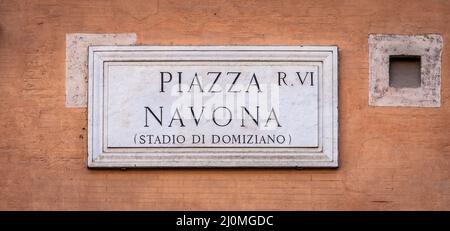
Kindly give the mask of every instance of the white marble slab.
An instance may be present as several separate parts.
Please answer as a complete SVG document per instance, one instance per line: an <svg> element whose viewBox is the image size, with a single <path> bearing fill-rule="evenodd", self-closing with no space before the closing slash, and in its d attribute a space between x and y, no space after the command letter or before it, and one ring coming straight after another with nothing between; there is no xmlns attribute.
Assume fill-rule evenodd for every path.
<svg viewBox="0 0 450 231"><path fill-rule="evenodd" d="M89 167L337 167L338 150L337 145L337 47L313 47L281 46L124 46L90 46L89 61Z"/></svg>

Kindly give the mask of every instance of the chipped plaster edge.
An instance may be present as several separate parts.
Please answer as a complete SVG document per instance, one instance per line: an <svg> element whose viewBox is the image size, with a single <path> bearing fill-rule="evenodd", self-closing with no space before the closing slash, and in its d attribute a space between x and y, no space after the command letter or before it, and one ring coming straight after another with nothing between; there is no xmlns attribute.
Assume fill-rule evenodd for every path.
<svg viewBox="0 0 450 231"><path fill-rule="evenodd" d="M85 108L87 105L87 91L88 69L87 65L88 61L88 47L94 45L135 45L137 40L136 33L99 34L81 33L68 33L66 36L66 61L65 59L66 67L66 82L65 97L66 95L65 106L68 108Z"/></svg>

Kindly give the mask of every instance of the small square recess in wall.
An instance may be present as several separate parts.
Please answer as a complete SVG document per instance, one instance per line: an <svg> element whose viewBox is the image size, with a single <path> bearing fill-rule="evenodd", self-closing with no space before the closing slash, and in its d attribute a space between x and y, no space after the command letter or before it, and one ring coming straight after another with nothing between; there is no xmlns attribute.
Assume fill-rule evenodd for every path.
<svg viewBox="0 0 450 231"><path fill-rule="evenodd" d="M369 35L369 105L374 106L399 106L422 107L440 107L440 101L441 58L442 48L442 36L435 34L409 36L407 35Z"/></svg>

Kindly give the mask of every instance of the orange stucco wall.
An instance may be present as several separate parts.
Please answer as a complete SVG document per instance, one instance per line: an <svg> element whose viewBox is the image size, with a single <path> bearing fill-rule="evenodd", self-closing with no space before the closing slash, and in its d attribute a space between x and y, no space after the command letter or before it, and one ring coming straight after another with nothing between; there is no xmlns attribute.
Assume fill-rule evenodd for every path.
<svg viewBox="0 0 450 231"><path fill-rule="evenodd" d="M450 209L450 56L450 1L440 0L416 1L405 0L389 1L325 1L321 0L297 1L241 1L182 1L92 1L88 0L58 1L45 0L27 1L1 0L0 6L0 210L120 210L185 210L229 210L328 210L446 210ZM91 33L111 33L136 32L139 44L166 45L338 45L340 50L339 65L339 122L340 168L324 170L276 170L272 169L246 170L90 170L86 168L87 146L87 109L70 109L65 107L65 34L78 32ZM444 39L442 62L442 103L440 108L368 107L368 33L416 34L441 33Z"/></svg>

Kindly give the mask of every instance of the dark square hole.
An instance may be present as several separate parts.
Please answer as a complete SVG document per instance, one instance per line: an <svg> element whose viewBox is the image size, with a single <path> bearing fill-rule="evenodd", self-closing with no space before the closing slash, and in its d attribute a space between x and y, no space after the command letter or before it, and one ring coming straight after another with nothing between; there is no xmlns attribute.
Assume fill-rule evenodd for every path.
<svg viewBox="0 0 450 231"><path fill-rule="evenodd" d="M389 86L396 88L419 88L421 85L421 56L390 56L389 65Z"/></svg>

